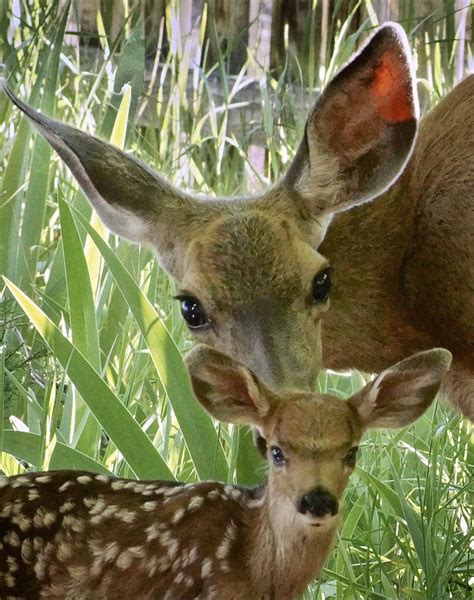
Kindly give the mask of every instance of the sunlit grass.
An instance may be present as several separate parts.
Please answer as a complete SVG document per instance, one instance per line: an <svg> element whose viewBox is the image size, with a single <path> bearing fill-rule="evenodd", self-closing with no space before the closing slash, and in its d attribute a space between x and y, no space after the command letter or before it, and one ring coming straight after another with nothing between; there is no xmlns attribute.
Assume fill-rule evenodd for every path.
<svg viewBox="0 0 474 600"><path fill-rule="evenodd" d="M28 468L86 468L136 476L171 476L188 480L210 477L249 483L262 478L263 469L242 430L213 424L196 406L184 377L181 356L193 345L174 301L174 284L159 268L148 250L103 234L109 245L90 226L101 227L64 166L5 100L0 97L0 164L3 170L0 203L0 263L16 299L4 287L0 301L0 412L4 426L0 436L0 468L10 475ZM13 28L13 16L7 9L1 20L3 60L11 85L21 97L50 114L125 147L179 185L210 194L234 194L262 188L282 174L294 154L302 130L306 108L314 101L314 91L304 88L303 81L323 86L376 24L371 2L365 3L369 17L354 34L347 21L331 21L334 50L327 63L307 74L288 63L278 74L261 70L251 51L240 75L229 77L223 56L218 66L205 62L205 14L200 26L196 55L189 39L181 40L172 24L177 4L172 0L158 36L158 48L168 39L168 51L147 70L150 77L142 97L145 55L141 23L132 9L115 43L101 36L99 49L86 53L63 43L64 15L52 1L43 10L33 2L13 3L21 9L21 23ZM320 583L312 586L306 598L462 599L470 597L469 577L474 577L469 543L472 533L472 467L474 459L466 424L443 407L437 405L412 428L397 433L377 432L365 437L358 468L346 493L345 516L338 543ZM434 15L429 25L414 16L414 3L400 3L418 63L424 110L448 92L454 82L458 42L451 38L456 4L447 1L445 15ZM364 375L321 374L320 389L346 397L362 386ZM267 148L263 169L258 171L250 161L256 138ZM472 60L471 48L466 44L465 61ZM254 80L248 78L246 66L253 67Z"/></svg>

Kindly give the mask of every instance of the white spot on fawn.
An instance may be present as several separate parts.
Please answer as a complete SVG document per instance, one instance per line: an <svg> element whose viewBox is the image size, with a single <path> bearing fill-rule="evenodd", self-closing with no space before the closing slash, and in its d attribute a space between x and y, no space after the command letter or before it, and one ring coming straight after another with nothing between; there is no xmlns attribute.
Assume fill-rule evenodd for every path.
<svg viewBox="0 0 474 600"><path fill-rule="evenodd" d="M3 541L7 544L13 547L20 547L20 539L18 535L15 531L10 531L5 535L3 537Z"/></svg>
<svg viewBox="0 0 474 600"><path fill-rule="evenodd" d="M202 506L204 502L204 498L201 496L196 496L191 499L191 500L188 505L188 510L191 511L196 510Z"/></svg>
<svg viewBox="0 0 474 600"><path fill-rule="evenodd" d="M28 564L29 563L31 558L32 558L33 548L33 543L31 539L27 538L22 541L21 548L21 557L24 562Z"/></svg>
<svg viewBox="0 0 474 600"><path fill-rule="evenodd" d="M17 571L19 567L18 568L18 564L16 558L12 556L8 556L6 560L7 562L8 568L10 573L13 573Z"/></svg>
<svg viewBox="0 0 474 600"><path fill-rule="evenodd" d="M39 537L40 536L35 536L33 539L33 547L34 551L38 553L39 552L43 550L44 546L44 542L43 538Z"/></svg>
<svg viewBox="0 0 474 600"><path fill-rule="evenodd" d="M133 560L138 558L140 559L145 557L145 548L142 546L136 546L125 549L118 557L116 563L120 569L124 570L131 566Z"/></svg>
<svg viewBox="0 0 474 600"><path fill-rule="evenodd" d="M198 554L197 550L197 546L194 546L188 553L184 560L183 561L183 568L187 567L191 564L196 561Z"/></svg>
<svg viewBox="0 0 474 600"><path fill-rule="evenodd" d="M231 545L236 535L236 529L235 524L231 522L227 528L223 540L217 549L216 553L216 557L221 560L225 559L228 555L230 550Z"/></svg>
<svg viewBox="0 0 474 600"><path fill-rule="evenodd" d="M70 500L68 500L64 503L63 503L59 509L59 512L63 514L67 512L69 512L74 509L75 505L75 503Z"/></svg>
<svg viewBox="0 0 474 600"><path fill-rule="evenodd" d="M58 489L59 492L63 492L67 490L70 487L74 485L74 482L72 481L67 481L63 483Z"/></svg>
<svg viewBox="0 0 474 600"><path fill-rule="evenodd" d="M30 528L33 520L25 515L19 515L17 516L12 517L11 522L17 525L18 525L22 532L27 532Z"/></svg>
<svg viewBox="0 0 474 600"><path fill-rule="evenodd" d="M33 522L34 526L38 528L45 527L50 527L57 519L56 514L50 511L48 511L43 507L39 507L36 512L33 518Z"/></svg>
<svg viewBox="0 0 474 600"><path fill-rule="evenodd" d="M182 521L187 511L183 508L178 508L180 509L177 509L173 516L172 515L171 522L175 525Z"/></svg>
<svg viewBox="0 0 474 600"><path fill-rule="evenodd" d="M57 543L56 558L61 562L65 562L73 556L73 552L72 545L64 541L60 541Z"/></svg>
<svg viewBox="0 0 474 600"><path fill-rule="evenodd" d="M114 490L121 490L125 488L125 482L124 482L120 480L116 480L111 483L111 488Z"/></svg>
<svg viewBox="0 0 474 600"><path fill-rule="evenodd" d="M13 482L12 487L16 488L24 486L29 487L35 486L34 485L28 477L22 476L17 476Z"/></svg>
<svg viewBox="0 0 474 600"><path fill-rule="evenodd" d="M212 560L209 558L205 558L202 563L201 570L201 578L204 579L210 576L212 572Z"/></svg>
<svg viewBox="0 0 474 600"><path fill-rule="evenodd" d="M40 495L39 490L35 488L30 488L28 491L28 501L33 501L39 499Z"/></svg>
<svg viewBox="0 0 474 600"><path fill-rule="evenodd" d="M136 517L136 512L125 509L120 509L122 510L117 510L115 516L122 521L126 523L132 523L135 521ZM107 511L104 511L104 515L105 513Z"/></svg>
<svg viewBox="0 0 474 600"><path fill-rule="evenodd" d="M51 476L47 475L45 475L41 476L35 477L35 482L46 484L51 482Z"/></svg>
<svg viewBox="0 0 474 600"><path fill-rule="evenodd" d="M171 497L182 492L182 487L180 486L173 486L175 487L168 488L165 490L163 494L166 498Z"/></svg>
<svg viewBox="0 0 474 600"><path fill-rule="evenodd" d="M111 562L115 560L118 555L120 551L119 545L115 542L110 542L112 543L107 544L105 548L104 555L104 560L107 562Z"/></svg>
<svg viewBox="0 0 474 600"><path fill-rule="evenodd" d="M92 477L91 477L87 475L81 475L76 478L77 482L84 485L89 483L92 482Z"/></svg>
<svg viewBox="0 0 474 600"><path fill-rule="evenodd" d="M78 518L71 515L65 515L62 522L63 526L67 529L70 529L75 532L79 533L83 532L85 528L85 524L84 520Z"/></svg>
<svg viewBox="0 0 474 600"><path fill-rule="evenodd" d="M161 534L159 526L157 523L153 523L148 527L146 528L147 542L158 539L159 538Z"/></svg>
<svg viewBox="0 0 474 600"><path fill-rule="evenodd" d="M147 561L146 566L146 572L148 576L149 577L153 577L155 574L157 570L159 561L158 562L158 558L155 554Z"/></svg>

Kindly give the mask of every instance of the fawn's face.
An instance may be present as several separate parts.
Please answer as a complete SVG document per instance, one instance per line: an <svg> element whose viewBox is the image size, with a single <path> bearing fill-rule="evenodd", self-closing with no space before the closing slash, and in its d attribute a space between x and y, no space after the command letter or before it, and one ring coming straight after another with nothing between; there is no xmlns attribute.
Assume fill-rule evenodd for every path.
<svg viewBox="0 0 474 600"><path fill-rule="evenodd" d="M196 396L209 413L222 421L252 424L257 430L257 447L266 455L269 465L268 495L272 512L282 519L302 519L305 524L319 526L332 524L339 511L339 502L355 464L357 447L363 434L368 428L379 427L395 428L410 424L424 412L437 394L444 374L450 366L451 356L447 350L435 349L415 354L384 371L347 401L335 397L305 393L291 393L280 396L273 393L242 365L206 346L197 346L186 358Z"/></svg>
<svg viewBox="0 0 474 600"><path fill-rule="evenodd" d="M310 525L319 526L331 523L338 515L341 497L355 465L358 445L363 432L362 424L357 413L349 403L334 397L319 395L301 395L279 405L271 419L261 430L269 466L269 486L273 497L277 497L285 505L289 505Z"/></svg>
<svg viewBox="0 0 474 600"><path fill-rule="evenodd" d="M136 242L146 242L154 248L161 264L179 283L182 314L195 337L247 366L270 388L280 392L291 390L310 390L321 363L321 320L328 305L330 278L326 260L316 250L323 238L332 214L370 200L387 188L399 175L409 157L416 133L417 103L405 33L399 26L391 25L380 29L365 47L329 84L319 97L306 123L304 135L294 160L283 179L272 188L259 196L226 200L204 199L178 190L144 165L104 142L38 113L20 101L7 89L8 96L34 123L67 164L106 225L114 232Z"/></svg>

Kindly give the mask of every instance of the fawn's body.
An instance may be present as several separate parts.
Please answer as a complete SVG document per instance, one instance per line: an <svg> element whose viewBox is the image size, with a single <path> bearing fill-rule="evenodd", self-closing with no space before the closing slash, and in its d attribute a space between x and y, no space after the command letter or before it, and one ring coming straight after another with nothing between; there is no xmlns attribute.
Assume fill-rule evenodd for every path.
<svg viewBox="0 0 474 600"><path fill-rule="evenodd" d="M35 473L0 480L0 597L30 600L296 600L310 580L320 573L332 546L338 524L340 500L356 461L357 446L365 430L371 427L398 427L413 422L431 403L451 362L450 354L441 348L415 355L388 369L348 401L316 394L295 393L281 399L263 386L247 369L211 349L202 347L193 350L187 361L196 395L208 412L223 421L253 424L258 430L258 445L269 461L268 484L252 490L210 481L186 485L173 482L139 482L74 471Z"/></svg>
<svg viewBox="0 0 474 600"><path fill-rule="evenodd" d="M20 487L1 488L0 530L3 546L0 556L0 570L3 574L0 590L2 599L8 594L30 600L38 598L63 600L82 599L185 600L189 599L284 600L298 596L312 577L320 571L331 546L336 529L336 520L330 528L298 528L298 523L273 523L268 521L267 498L262 490L253 491L214 482L205 482L183 486L164 481L144 482L116 479L84 472L66 471L33 474L11 481ZM4 514L13 520L10 510L17 511L18 527L14 529L18 537L6 529ZM288 535L293 537L294 549L288 548Z"/></svg>

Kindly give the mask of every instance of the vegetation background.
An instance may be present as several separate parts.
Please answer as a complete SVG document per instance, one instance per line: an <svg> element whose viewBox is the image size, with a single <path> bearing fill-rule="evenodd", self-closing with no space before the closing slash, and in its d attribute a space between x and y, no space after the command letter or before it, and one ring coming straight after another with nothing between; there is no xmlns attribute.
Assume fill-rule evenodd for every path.
<svg viewBox="0 0 474 600"><path fill-rule="evenodd" d="M217 1L104 2L86 17L78 2L15 0L0 2L1 57L9 83L18 95L43 111L129 150L179 185L212 194L232 194L259 189L279 177L291 160L303 128L305 112L316 94L384 16L395 15L407 32L418 64L418 84L424 112L438 101L472 68L472 6L461 0L381 2L298 2L306 26L298 30L282 12L277 32L274 0L251 0L247 26L229 36ZM0 290L0 470L13 475L30 469L81 468L139 478L218 479L249 484L263 479L264 472L246 432L212 422L195 403L181 358L193 344L180 316L173 282L161 271L148 250L117 239L104 230L59 159L2 96L0 100L0 271L3 277ZM377 431L366 436L345 500L344 520L337 545L320 581L309 588L304 598L369 599L470 599L474 577L472 541L473 451L467 423L438 404L413 426L400 432ZM345 397L362 387L366 374L323 372L319 389ZM234 53L244 36L245 52Z"/></svg>

